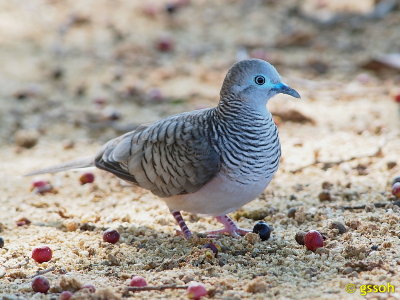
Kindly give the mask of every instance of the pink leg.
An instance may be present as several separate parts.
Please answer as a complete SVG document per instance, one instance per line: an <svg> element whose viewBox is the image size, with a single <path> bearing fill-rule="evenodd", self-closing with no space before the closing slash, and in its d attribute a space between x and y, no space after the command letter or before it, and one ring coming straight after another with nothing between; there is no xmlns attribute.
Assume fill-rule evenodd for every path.
<svg viewBox="0 0 400 300"><path fill-rule="evenodd" d="M181 229L181 232L186 239L190 239L192 237L192 233L191 232L187 226L180 212L178 211L171 211L172 214L178 224Z"/></svg>
<svg viewBox="0 0 400 300"><path fill-rule="evenodd" d="M224 228L220 230L206 232L209 237L215 237L222 234L227 234L236 237L243 236L252 231L250 230L242 229L238 227L237 226L232 219L227 216L228 215L224 215L222 216L217 216L216 219L225 226L224 227Z"/></svg>

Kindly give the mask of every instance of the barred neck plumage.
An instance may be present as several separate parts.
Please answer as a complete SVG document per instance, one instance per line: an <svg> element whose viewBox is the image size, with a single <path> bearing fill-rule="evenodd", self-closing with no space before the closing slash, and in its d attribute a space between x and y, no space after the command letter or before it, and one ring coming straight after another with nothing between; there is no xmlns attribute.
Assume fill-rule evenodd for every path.
<svg viewBox="0 0 400 300"><path fill-rule="evenodd" d="M220 154L222 159L222 167L221 171L234 180L244 184L266 178L272 177L278 167L281 152L277 128L268 109L259 109L253 106L248 105L243 101L232 99L223 99L214 111L212 125L213 137L216 142L215 147Z"/></svg>

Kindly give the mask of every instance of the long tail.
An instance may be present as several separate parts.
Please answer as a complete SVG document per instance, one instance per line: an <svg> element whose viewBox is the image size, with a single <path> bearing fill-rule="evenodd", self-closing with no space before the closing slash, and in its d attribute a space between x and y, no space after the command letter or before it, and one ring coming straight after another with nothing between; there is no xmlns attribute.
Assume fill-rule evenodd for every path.
<svg viewBox="0 0 400 300"><path fill-rule="evenodd" d="M94 158L92 155L91 157L87 157L78 159L64 163L46 168L30 172L30 173L23 175L26 176L30 176L48 173L55 173L72 169L85 168L94 166Z"/></svg>

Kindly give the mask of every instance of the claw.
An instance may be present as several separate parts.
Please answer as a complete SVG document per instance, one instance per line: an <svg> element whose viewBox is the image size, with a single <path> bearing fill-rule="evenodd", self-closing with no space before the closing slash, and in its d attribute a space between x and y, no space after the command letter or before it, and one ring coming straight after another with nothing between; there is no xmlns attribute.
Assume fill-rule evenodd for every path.
<svg viewBox="0 0 400 300"><path fill-rule="evenodd" d="M226 234L237 238L238 237L243 236L252 231L250 230L244 229L237 227L233 220L226 215L222 216L217 216L216 219L225 226L224 227L223 229L213 231L205 232L206 235L207 233L207 237L214 238L218 237L218 236Z"/></svg>

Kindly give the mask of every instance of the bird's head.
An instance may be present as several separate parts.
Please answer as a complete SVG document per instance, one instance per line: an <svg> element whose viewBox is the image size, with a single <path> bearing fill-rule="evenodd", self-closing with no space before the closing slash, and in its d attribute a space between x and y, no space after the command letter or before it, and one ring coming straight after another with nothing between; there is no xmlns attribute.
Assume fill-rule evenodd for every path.
<svg viewBox="0 0 400 300"><path fill-rule="evenodd" d="M232 98L229 96L234 96L235 99L239 99L258 106L259 104L265 105L268 100L275 95L281 93L289 95L297 98L301 98L298 92L282 82L278 73L274 67L268 62L258 59L250 59L238 62L231 67L226 76L221 89L221 98Z"/></svg>

